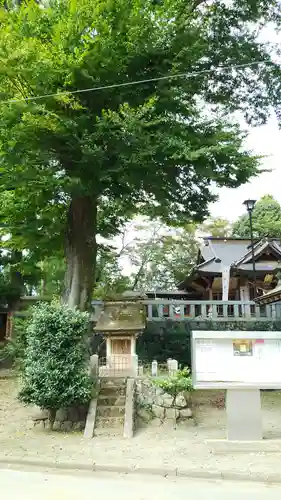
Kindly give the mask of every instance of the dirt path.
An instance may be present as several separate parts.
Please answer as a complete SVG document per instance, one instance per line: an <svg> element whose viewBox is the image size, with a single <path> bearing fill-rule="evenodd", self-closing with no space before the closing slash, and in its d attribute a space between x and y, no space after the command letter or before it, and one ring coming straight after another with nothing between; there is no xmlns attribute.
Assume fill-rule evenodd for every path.
<svg viewBox="0 0 281 500"><path fill-rule="evenodd" d="M16 378L0 378L0 455L7 457L12 456L16 458L37 458L41 460L70 462L129 465L148 467L177 467L215 470L250 471L272 472L280 470L280 454L244 454L217 456L210 454L205 439L225 438L225 410L213 407L213 401L218 395L210 397L210 393L198 394L197 399L199 404L196 410L198 425L194 426L190 423L180 426L175 430L169 425L140 429L132 440L115 437L98 437L89 441L84 439L81 433L73 433L67 434L59 432L49 433L34 427L30 419L31 410L22 406L16 399L19 384ZM281 439L281 394L272 392L263 393L263 420L265 437Z"/></svg>

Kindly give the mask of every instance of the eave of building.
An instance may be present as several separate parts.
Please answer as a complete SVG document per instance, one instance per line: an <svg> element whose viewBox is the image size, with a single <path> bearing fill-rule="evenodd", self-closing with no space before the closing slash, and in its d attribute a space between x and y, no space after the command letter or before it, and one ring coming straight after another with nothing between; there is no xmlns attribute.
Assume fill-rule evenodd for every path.
<svg viewBox="0 0 281 500"><path fill-rule="evenodd" d="M254 254L255 260L261 256L266 250L270 250L271 252L275 254L275 257L281 259L281 248L275 240L268 240L266 241L261 241L257 242L254 246ZM244 264L247 264L252 263L252 250L250 249L242 258L234 263L237 266Z"/></svg>
<svg viewBox="0 0 281 500"><path fill-rule="evenodd" d="M205 240L208 252L204 246L199 250L197 262L200 262L200 258L204 257L205 252L205 261L197 264L190 275L188 276L178 284L178 289L186 289L187 286L193 286L190 284L201 277L210 278L222 276L223 267L229 267L231 275L236 274L241 275L252 274L253 270L253 265L251 261L252 258L251 245L249 238L224 238L208 237L203 239ZM278 258L281 260L281 247L277 240L268 240L260 239L255 244L255 255L257 259L268 247L274 253L277 259L276 262L271 261L256 262L256 271L259 277L274 272L279 265ZM244 255L237 259L237 243L239 247L239 242L244 243ZM226 243L225 247L221 248L224 241ZM234 259L231 263L231 255L233 254ZM227 257L225 261L223 257Z"/></svg>
<svg viewBox="0 0 281 500"><path fill-rule="evenodd" d="M202 263L197 265L196 267L196 271L197 270L205 269L203 268L215 261L215 257L211 257L213 258L207 260L207 261L202 262Z"/></svg>
<svg viewBox="0 0 281 500"><path fill-rule="evenodd" d="M273 272L278 268L279 268L280 264L278 261L274 262L275 261L262 261L264 262L259 262L255 263L255 267L256 273L269 273ZM249 264L233 265L231 268L233 271L238 273L253 272L253 265L254 264L250 263Z"/></svg>
<svg viewBox="0 0 281 500"><path fill-rule="evenodd" d="M188 276L177 285L178 289L181 290L192 290L197 289L197 290L202 292L206 288L207 282L206 284L206 279L209 275L206 273L199 273L195 273ZM213 276L214 275L209 276L212 278Z"/></svg>
<svg viewBox="0 0 281 500"><path fill-rule="evenodd" d="M196 272L201 275L202 274L209 274L216 275L217 273L221 273L222 265L221 261L222 260L213 258L208 261L205 262L196 267Z"/></svg>
<svg viewBox="0 0 281 500"><path fill-rule="evenodd" d="M281 300L281 285L278 285L277 287L264 295L255 299L255 303L256 302L262 305L277 302Z"/></svg>

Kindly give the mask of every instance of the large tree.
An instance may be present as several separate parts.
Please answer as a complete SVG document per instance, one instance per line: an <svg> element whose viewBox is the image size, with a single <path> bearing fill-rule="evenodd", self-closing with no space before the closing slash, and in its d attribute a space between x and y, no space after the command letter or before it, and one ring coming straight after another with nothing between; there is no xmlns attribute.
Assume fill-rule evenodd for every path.
<svg viewBox="0 0 281 500"><path fill-rule="evenodd" d="M253 233L255 238L267 237L280 238L281 236L281 207L278 201L271 195L265 195L257 202L253 210L252 216L253 222ZM233 236L245 238L250 238L250 226L248 213L244 213L233 225Z"/></svg>
<svg viewBox="0 0 281 500"><path fill-rule="evenodd" d="M219 238L224 237L228 237L230 236L232 231L232 227L230 222L229 220L222 217L211 217L205 221L199 228L200 232L207 236L217 237Z"/></svg>
<svg viewBox="0 0 281 500"><path fill-rule="evenodd" d="M262 0L235 0L231 2L195 0L78 0L53 0L42 4L29 0L16 6L6 0L0 13L0 84L1 100L0 159L1 189L9 201L10 210L3 207L2 220L9 222L11 235L21 226L20 247L31 248L30 240L38 248L58 248L64 238L66 265L64 301L71 306L87 307L92 293L97 249L96 236L113 234L127 218L138 212L160 217L169 222L201 220L207 215L207 204L214 199L211 190L211 185L237 187L257 173L258 160L243 149L244 135L237 124L228 121L227 114L235 110L243 111L249 122L261 123L266 119L269 105L277 100L281 80L278 68L271 62L267 48L257 41L257 34L264 23L278 19L279 2ZM168 75L176 78L160 79Z"/></svg>
<svg viewBox="0 0 281 500"><path fill-rule="evenodd" d="M123 256L123 265L129 276L129 287L134 290L146 291L169 290L174 290L177 284L192 268L195 264L198 251L198 242L195 236L196 229L195 225L188 225L184 228L170 228L164 225L159 221L145 221L144 223L135 226L135 238L127 244L121 254L121 259Z"/></svg>

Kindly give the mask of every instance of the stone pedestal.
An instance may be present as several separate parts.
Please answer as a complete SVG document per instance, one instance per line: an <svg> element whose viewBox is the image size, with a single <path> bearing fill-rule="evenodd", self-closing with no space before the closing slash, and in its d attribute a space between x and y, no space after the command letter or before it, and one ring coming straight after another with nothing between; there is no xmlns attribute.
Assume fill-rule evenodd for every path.
<svg viewBox="0 0 281 500"><path fill-rule="evenodd" d="M262 431L261 408L260 389L247 389L243 390L239 389L228 389L226 397L227 427L227 439L230 441L255 441L262 440Z"/></svg>

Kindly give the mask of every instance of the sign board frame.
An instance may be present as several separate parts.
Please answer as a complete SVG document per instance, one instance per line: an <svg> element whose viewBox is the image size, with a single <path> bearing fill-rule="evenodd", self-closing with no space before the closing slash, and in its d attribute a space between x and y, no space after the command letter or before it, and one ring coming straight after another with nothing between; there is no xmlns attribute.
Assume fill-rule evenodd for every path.
<svg viewBox="0 0 281 500"><path fill-rule="evenodd" d="M197 380L197 375L196 348L198 340L214 341L227 340L233 340L233 355L241 357L247 362L245 358L253 356L253 344L263 345L266 340L279 340L281 348L281 331L199 331L192 331L192 347L191 351L192 371L192 380L194 389L268 389L281 389L281 368L280 371L280 380L268 381L267 380L254 382L247 381L243 382L239 381L221 381L217 380L211 381L203 381ZM280 352L280 363L281 361L281 350Z"/></svg>

